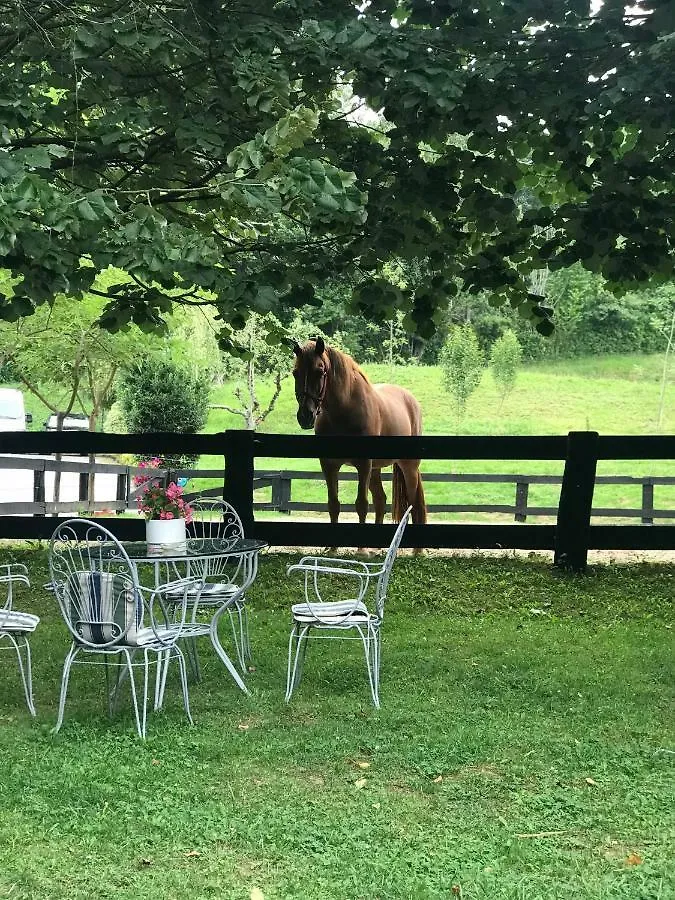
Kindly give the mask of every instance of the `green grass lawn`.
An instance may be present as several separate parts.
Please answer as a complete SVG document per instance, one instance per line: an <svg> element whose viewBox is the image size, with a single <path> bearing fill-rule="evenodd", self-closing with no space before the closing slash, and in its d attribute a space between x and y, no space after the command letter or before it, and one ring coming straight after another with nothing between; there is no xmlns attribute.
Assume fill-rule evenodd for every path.
<svg viewBox="0 0 675 900"><path fill-rule="evenodd" d="M247 675L253 697L242 696L205 646L203 654L204 679L190 688L195 728L184 717L175 676L168 685L166 711L150 716L147 742L137 740L129 704L111 721L104 714L103 676L94 670L74 671L63 730L53 737L58 685L67 639L52 596L39 589L48 576L41 547L19 550L6 545L2 557L28 563L35 589L20 598L20 607L41 614L42 622L33 640L38 720L32 723L24 706L14 665L6 653L0 662L0 897L21 898L303 898L465 898L469 900L665 900L674 896L675 856L672 602L675 566L596 567L583 577L564 576L538 560L490 559L401 556L395 567L384 630L381 712L370 706L364 666L355 645L320 645L309 652L303 683L290 706L283 703L289 606L300 586L284 576L292 555L265 556L251 595L255 671Z"/></svg>

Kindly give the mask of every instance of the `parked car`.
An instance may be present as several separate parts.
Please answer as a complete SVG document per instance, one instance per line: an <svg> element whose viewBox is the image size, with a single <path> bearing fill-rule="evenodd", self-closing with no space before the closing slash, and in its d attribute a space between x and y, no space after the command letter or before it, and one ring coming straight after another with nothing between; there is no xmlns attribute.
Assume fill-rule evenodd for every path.
<svg viewBox="0 0 675 900"><path fill-rule="evenodd" d="M27 423L32 423L32 415L25 412L24 398L22 391L14 388L0 388L0 431L25 431Z"/></svg>
<svg viewBox="0 0 675 900"><path fill-rule="evenodd" d="M70 413L63 420L62 430L78 430L87 431L89 427L89 417L83 414ZM57 414L51 414L45 424L45 429L49 431L57 431Z"/></svg>

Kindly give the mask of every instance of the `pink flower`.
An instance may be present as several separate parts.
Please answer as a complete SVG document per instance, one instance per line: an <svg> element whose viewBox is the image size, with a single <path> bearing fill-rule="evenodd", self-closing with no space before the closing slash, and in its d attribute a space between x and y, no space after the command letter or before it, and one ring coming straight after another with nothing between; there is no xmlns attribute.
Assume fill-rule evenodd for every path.
<svg viewBox="0 0 675 900"><path fill-rule="evenodd" d="M169 520L174 519L174 514L171 512L166 510L164 518Z"/></svg>

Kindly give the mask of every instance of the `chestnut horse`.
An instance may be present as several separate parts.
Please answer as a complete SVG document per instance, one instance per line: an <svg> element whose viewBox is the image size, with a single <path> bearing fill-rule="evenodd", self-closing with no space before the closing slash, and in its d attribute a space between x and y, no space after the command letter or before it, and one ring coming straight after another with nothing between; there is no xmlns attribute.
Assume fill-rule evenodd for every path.
<svg viewBox="0 0 675 900"><path fill-rule="evenodd" d="M296 358L293 373L298 404L297 421L302 428L308 430L313 427L317 435L415 436L421 434L421 412L419 404L410 392L398 386L389 384L373 384L359 366L349 355L325 344L321 337L293 347ZM365 522L368 509L368 489L372 494L376 524L383 523L386 501L381 475L382 468L393 464L392 518L398 522L409 504L413 506L412 521L420 524L426 522L426 506L418 459L321 459L320 463L327 485L330 522L337 523L340 510L338 495L338 472L345 463L357 468L359 485L355 508L361 523Z"/></svg>

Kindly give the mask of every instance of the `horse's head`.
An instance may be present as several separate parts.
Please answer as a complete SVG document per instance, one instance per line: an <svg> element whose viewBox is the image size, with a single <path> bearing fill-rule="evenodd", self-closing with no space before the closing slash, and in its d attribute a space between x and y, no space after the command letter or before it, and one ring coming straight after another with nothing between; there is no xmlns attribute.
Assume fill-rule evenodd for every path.
<svg viewBox="0 0 675 900"><path fill-rule="evenodd" d="M310 340L302 346L294 344L295 362L293 372L295 383L295 392L298 403L297 419L300 426L307 430L313 428L325 397L328 382L329 360L324 341L320 337L315 340Z"/></svg>

